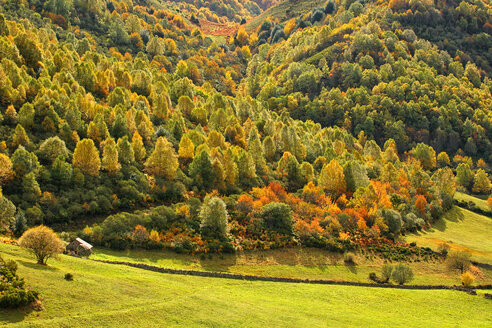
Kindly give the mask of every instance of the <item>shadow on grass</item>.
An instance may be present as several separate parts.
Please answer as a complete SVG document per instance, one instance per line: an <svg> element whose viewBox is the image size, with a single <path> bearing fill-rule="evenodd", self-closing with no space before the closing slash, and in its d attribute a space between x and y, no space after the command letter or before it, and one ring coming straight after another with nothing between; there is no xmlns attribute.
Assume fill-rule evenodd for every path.
<svg viewBox="0 0 492 328"><path fill-rule="evenodd" d="M10 323L17 323L23 321L28 314L32 312L32 309L28 306L27 306L17 309L0 309L0 325L4 325Z"/></svg>
<svg viewBox="0 0 492 328"><path fill-rule="evenodd" d="M229 272L229 268L236 265L237 261L237 256L234 254L223 254L225 255L217 254L210 254L199 258L200 264L204 270L208 271L225 272Z"/></svg>
<svg viewBox="0 0 492 328"><path fill-rule="evenodd" d="M59 269L55 267L49 265L41 265L34 262L30 262L22 260L16 260L18 263L26 267L38 270L49 271L59 271Z"/></svg>
<svg viewBox="0 0 492 328"><path fill-rule="evenodd" d="M415 235L420 236L427 234L426 233L432 232L435 230L433 229L443 232L446 230L447 225L447 221L452 222L456 222L456 223L461 221L464 220L464 214L462 209L456 206L455 206L442 217L431 225L433 226L428 230L426 231L416 232Z"/></svg>
<svg viewBox="0 0 492 328"><path fill-rule="evenodd" d="M345 266L351 273L356 275L358 271L357 269L357 265L355 264L346 264Z"/></svg>

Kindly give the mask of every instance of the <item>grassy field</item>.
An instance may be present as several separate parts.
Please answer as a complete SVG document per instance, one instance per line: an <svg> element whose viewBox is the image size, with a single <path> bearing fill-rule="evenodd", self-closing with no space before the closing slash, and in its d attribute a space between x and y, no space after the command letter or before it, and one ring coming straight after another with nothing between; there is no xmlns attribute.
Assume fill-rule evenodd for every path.
<svg viewBox="0 0 492 328"><path fill-rule="evenodd" d="M222 272L279 277L340 280L363 282L371 282L368 278L370 272L380 273L384 261L377 257L365 257L362 253L356 256L356 266L349 266L344 264L343 259L323 250L317 249L294 248L275 250L239 253L235 255L228 254L221 256L215 255L210 259L201 259L197 256L178 254L167 251L154 251L138 250L116 251L105 249L96 249L95 254L90 258L105 260L139 263L174 269L184 269ZM443 262L438 261L418 262L408 263L412 268L415 274L415 279L411 283L422 284L444 284L453 285L462 283L457 272L449 272ZM476 283L483 284L492 284L492 270L480 269L482 275L476 279Z"/></svg>
<svg viewBox="0 0 492 328"><path fill-rule="evenodd" d="M492 323L492 303L481 296L472 296L457 291L420 291L338 286L327 286L264 282L255 282L161 274L123 266L105 264L64 256L57 260L51 260L47 268L34 264L34 260L24 251L14 246L0 244L0 251L5 258L15 259L19 265L19 272L33 288L41 292L45 309L41 312L30 312L15 310L0 310L0 324L12 327L242 327L436 327L490 327ZM62 279L66 272L74 273L74 281L69 282Z"/></svg>
<svg viewBox="0 0 492 328"><path fill-rule="evenodd" d="M301 1L295 0L286 0L279 3L278 5L271 7L258 16L253 19L247 23L245 28L250 31L255 29L259 27L264 20L268 17L276 18L281 23L286 21L292 18L297 18L307 13L313 9L317 7L323 7L325 0L305 0Z"/></svg>
<svg viewBox="0 0 492 328"><path fill-rule="evenodd" d="M471 201L475 203L477 207L484 211L490 211L490 210L487 204L487 197L483 196L485 199L480 198L476 196L474 196L460 192L456 192L455 195L455 199L462 201Z"/></svg>
<svg viewBox="0 0 492 328"><path fill-rule="evenodd" d="M450 211L441 219L434 224L431 230L415 234L408 235L406 239L410 242L413 241L422 246L427 246L436 249L442 243L448 243L453 250L470 252L477 261L492 263L492 219L472 212L458 207L455 207Z"/></svg>

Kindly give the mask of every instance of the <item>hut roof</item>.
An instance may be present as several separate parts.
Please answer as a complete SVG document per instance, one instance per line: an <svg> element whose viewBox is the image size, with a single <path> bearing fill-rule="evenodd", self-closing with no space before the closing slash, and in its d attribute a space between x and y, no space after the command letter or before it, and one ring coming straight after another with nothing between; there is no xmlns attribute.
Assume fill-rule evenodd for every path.
<svg viewBox="0 0 492 328"><path fill-rule="evenodd" d="M80 238L76 238L75 241L76 242L82 247L85 249L89 250L93 248L93 246Z"/></svg>

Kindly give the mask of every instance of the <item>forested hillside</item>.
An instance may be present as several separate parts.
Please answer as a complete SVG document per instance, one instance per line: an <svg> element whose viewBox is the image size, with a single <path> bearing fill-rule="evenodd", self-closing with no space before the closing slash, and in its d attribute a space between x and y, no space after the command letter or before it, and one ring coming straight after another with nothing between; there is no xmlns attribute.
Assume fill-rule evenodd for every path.
<svg viewBox="0 0 492 328"><path fill-rule="evenodd" d="M19 235L29 226L44 224L64 229L88 226L79 234L92 243L118 248L133 246L152 248L166 247L185 252L232 251L239 249L266 249L298 244L344 251L371 244L376 249L382 244L401 246L406 254L423 252L415 246L398 244L400 234L425 228L451 208L456 188L486 194L490 193L489 169L492 159L490 52L490 5L479 0L457 3L371 2L331 2L285 22L271 16L254 31L246 32L242 24L277 2L273 1L188 1L184 2L75 0L25 1L0 0L0 137L1 229ZM203 21L231 24L236 31L224 41L202 33Z"/></svg>

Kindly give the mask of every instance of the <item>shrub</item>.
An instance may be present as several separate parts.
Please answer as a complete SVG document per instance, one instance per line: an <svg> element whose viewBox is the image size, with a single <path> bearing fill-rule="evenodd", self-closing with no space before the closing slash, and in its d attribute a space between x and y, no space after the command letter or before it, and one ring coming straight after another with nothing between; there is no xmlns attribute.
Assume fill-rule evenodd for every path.
<svg viewBox="0 0 492 328"><path fill-rule="evenodd" d="M69 273L67 273L64 275L64 279L68 281L73 281L73 274Z"/></svg>
<svg viewBox="0 0 492 328"><path fill-rule="evenodd" d="M464 272L466 273L461 274L461 279L462 285L468 288L469 286L470 288L476 278L469 272Z"/></svg>
<svg viewBox="0 0 492 328"><path fill-rule="evenodd" d="M350 253L345 253L344 256L344 263L347 265L356 265L355 258L354 254Z"/></svg>
<svg viewBox="0 0 492 328"><path fill-rule="evenodd" d="M388 282L392 275L393 269L394 269L393 265L388 264L384 264L386 265L383 265L382 270L381 268L382 280L384 282Z"/></svg>
<svg viewBox="0 0 492 328"><path fill-rule="evenodd" d="M451 270L459 270L462 274L467 270L468 270L471 264L470 259L471 259L471 255L470 253L462 252L451 252L447 257L446 261L447 267Z"/></svg>
<svg viewBox="0 0 492 328"><path fill-rule="evenodd" d="M285 235L293 235L293 224L292 213L291 209L287 204L281 203L272 202L264 206L262 212L262 216L265 228L278 232Z"/></svg>
<svg viewBox="0 0 492 328"><path fill-rule="evenodd" d="M401 285L412 280L414 276L413 273L412 269L407 265L403 264L400 263L394 267L391 277L397 283Z"/></svg>
<svg viewBox="0 0 492 328"><path fill-rule="evenodd" d="M377 282L375 283L379 283L379 279L376 274L375 272L371 272L369 275L369 279L372 281Z"/></svg>
<svg viewBox="0 0 492 328"><path fill-rule="evenodd" d="M449 251L450 247L447 243L443 243L439 244L438 248L438 252L442 254L442 255L446 257Z"/></svg>
<svg viewBox="0 0 492 328"><path fill-rule="evenodd" d="M25 281L16 274L17 268L17 264L13 261L4 261L0 256L0 308L15 308L27 305L37 300L39 295L36 291L28 290L24 287Z"/></svg>

